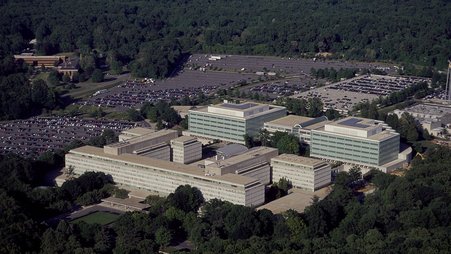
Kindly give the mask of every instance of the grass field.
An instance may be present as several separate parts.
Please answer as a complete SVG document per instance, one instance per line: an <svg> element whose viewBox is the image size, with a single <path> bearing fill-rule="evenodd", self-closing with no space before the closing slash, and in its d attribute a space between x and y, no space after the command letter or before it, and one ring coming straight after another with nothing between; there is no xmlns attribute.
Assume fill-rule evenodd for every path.
<svg viewBox="0 0 451 254"><path fill-rule="evenodd" d="M72 223L76 223L82 221L83 221L89 224L94 224L96 223L102 225L106 225L111 223L118 219L119 215L107 212L98 211L93 213L92 213L70 221Z"/></svg>

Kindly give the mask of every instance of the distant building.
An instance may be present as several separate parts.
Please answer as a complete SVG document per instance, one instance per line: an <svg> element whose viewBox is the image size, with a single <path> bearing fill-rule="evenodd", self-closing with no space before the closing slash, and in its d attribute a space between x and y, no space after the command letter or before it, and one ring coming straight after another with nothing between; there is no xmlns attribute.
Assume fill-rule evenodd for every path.
<svg viewBox="0 0 451 254"><path fill-rule="evenodd" d="M313 192L331 183L331 166L327 163L321 160L289 154L283 154L271 159L272 177L273 182L278 182L280 179L285 178L290 181L293 187L295 187L308 190Z"/></svg>
<svg viewBox="0 0 451 254"><path fill-rule="evenodd" d="M172 157L172 161L175 162L185 164L200 160L202 157L202 144L195 138L186 136L182 136L171 140Z"/></svg>
<svg viewBox="0 0 451 254"><path fill-rule="evenodd" d="M79 70L79 58L75 57L62 55L44 56L37 56L32 53L24 53L19 55L14 55L15 60L18 61L20 60L25 62L27 64L36 67L40 67L51 68L56 70L60 73L69 76L71 80L76 72L77 74Z"/></svg>
<svg viewBox="0 0 451 254"><path fill-rule="evenodd" d="M356 165L362 167L364 172L371 168L377 168L384 172L388 172L401 166L407 161L399 156L400 146L400 135L393 130L387 125L380 121L369 119L353 117L349 117L338 121L326 124L322 129L312 130L310 154L313 157L335 161L340 161L352 165Z"/></svg>
<svg viewBox="0 0 451 254"><path fill-rule="evenodd" d="M235 104L225 102L221 104L195 109L189 111L189 135L195 136L212 140L217 139L228 142L245 144L244 135L247 134L254 137L263 127L264 123L281 117L286 116L286 108L284 107L269 105L265 104L249 103Z"/></svg>
<svg viewBox="0 0 451 254"><path fill-rule="evenodd" d="M64 56L60 56L56 55L50 56L37 56L33 54L30 54L27 53L19 55L14 55L15 60L22 60L27 64L34 66L39 67L43 66L47 68L54 68L56 67L68 57Z"/></svg>
<svg viewBox="0 0 451 254"><path fill-rule="evenodd" d="M269 122L264 123L264 128L271 133L278 132L285 132L297 136L302 143L310 144L311 130L322 128L326 124L331 121L328 121L327 117L323 116L315 118L293 115L289 115L284 117L273 120Z"/></svg>
<svg viewBox="0 0 451 254"><path fill-rule="evenodd" d="M419 104L401 110L397 109L392 112L400 118L404 113L408 113L414 117L422 126L425 129L431 134L435 136L439 135L448 124L451 124L451 108L449 105L427 104Z"/></svg>

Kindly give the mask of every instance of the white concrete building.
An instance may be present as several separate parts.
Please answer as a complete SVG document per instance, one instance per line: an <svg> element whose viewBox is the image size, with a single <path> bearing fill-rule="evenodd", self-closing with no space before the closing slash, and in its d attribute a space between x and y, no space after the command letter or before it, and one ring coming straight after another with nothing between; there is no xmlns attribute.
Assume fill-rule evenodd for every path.
<svg viewBox="0 0 451 254"><path fill-rule="evenodd" d="M273 182L278 182L281 178L285 178L290 181L293 187L295 187L308 190L313 192L331 183L331 166L327 163L321 160L289 154L283 154L271 159L272 177Z"/></svg>
<svg viewBox="0 0 451 254"><path fill-rule="evenodd" d="M358 166L362 168L362 173L366 173L372 168L378 169L386 173L404 165L407 161L403 158L407 157L400 154L400 135L382 121L355 117L350 117L326 124L322 129L312 130L310 156L317 158L333 161L339 161L343 162L350 167L354 166Z"/></svg>
<svg viewBox="0 0 451 254"><path fill-rule="evenodd" d="M265 197L265 187L259 180L241 175L231 173L220 175L205 174L203 170L193 166L129 154L124 153L119 155L104 152L103 149L89 146L85 146L69 151L65 158L66 166L73 168L75 174L80 175L88 171L103 172L112 176L116 183L147 190L163 195L167 195L175 191L178 186L187 184L197 188L201 191L205 199L208 200L216 198L236 204L250 206L258 206L264 203Z"/></svg>
<svg viewBox="0 0 451 254"><path fill-rule="evenodd" d="M245 143L244 136L246 135L255 136L263 127L264 123L281 117L286 116L286 108L278 106L254 103L245 103L237 104L225 102L220 104L189 110L189 131L184 133L188 135L213 140L217 139L228 142L243 144Z"/></svg>
<svg viewBox="0 0 451 254"><path fill-rule="evenodd" d="M177 163L188 164L192 162L200 160L202 157L202 143L195 138L186 136L182 136L171 140L172 157L172 161Z"/></svg>

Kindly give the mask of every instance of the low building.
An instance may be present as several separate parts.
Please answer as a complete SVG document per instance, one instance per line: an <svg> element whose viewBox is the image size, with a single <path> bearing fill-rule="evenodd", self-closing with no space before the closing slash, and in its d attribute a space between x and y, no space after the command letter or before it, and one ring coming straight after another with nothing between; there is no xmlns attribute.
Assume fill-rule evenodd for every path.
<svg viewBox="0 0 451 254"><path fill-rule="evenodd" d="M278 182L280 179L285 178L290 181L293 187L304 189L314 192L315 191L330 184L331 182L331 166L327 163L321 160L289 154L283 154L271 159L272 177L273 182Z"/></svg>
<svg viewBox="0 0 451 254"><path fill-rule="evenodd" d="M264 129L271 133L280 132L284 132L298 136L301 143L310 144L311 130L318 129L322 127L329 122L327 117L323 116L315 118L293 115L287 115L289 116L282 117L269 122L264 123Z"/></svg>
<svg viewBox="0 0 451 254"><path fill-rule="evenodd" d="M431 104L419 104L414 106L403 109L397 109L393 111L400 119L405 112L413 116L422 126L425 129L431 134L435 136L439 136L442 130L441 128L451 123L451 106L447 105Z"/></svg>
<svg viewBox="0 0 451 254"><path fill-rule="evenodd" d="M36 67L42 67L55 69L55 70L64 75L70 76L71 81L75 74L79 72L79 59L78 57L62 55L42 56L37 56L32 53L23 53L19 55L14 55L15 61L22 61L27 64Z"/></svg>
<svg viewBox="0 0 451 254"><path fill-rule="evenodd" d="M189 135L214 140L216 139L228 142L245 144L244 135L256 136L263 127L264 123L282 117L286 116L286 108L284 107L254 103L245 103L237 104L225 102L220 104L189 110Z"/></svg>
<svg viewBox="0 0 451 254"><path fill-rule="evenodd" d="M219 156L217 160L205 160L205 172L210 175L222 175L231 173L245 176L257 179L263 184L269 184L271 180L270 171L270 159L278 155L278 149L267 147L261 147L252 148L240 154L222 159L223 157Z"/></svg>
<svg viewBox="0 0 451 254"><path fill-rule="evenodd" d="M109 153L105 153L103 149L90 146L85 146L68 151L70 152L65 156L66 167L72 169L75 174L80 175L88 171L96 171L111 175L116 183L147 190L162 195L167 195L175 191L178 186L187 184L197 188L201 191L206 200L215 199L219 199L236 204L248 206L258 206L264 203L265 196L265 187L259 180L241 175L230 173L229 174L217 175L206 174L203 170L193 166L187 165L124 153L117 155Z"/></svg>
<svg viewBox="0 0 451 254"><path fill-rule="evenodd" d="M21 60L27 64L31 65L32 66L41 67L43 66L47 68L54 68L56 67L68 57L66 56L57 55L47 56L37 56L33 54L21 54L19 55L14 55L14 57L16 61Z"/></svg>
<svg viewBox="0 0 451 254"><path fill-rule="evenodd" d="M400 135L383 122L375 120L355 117L349 117L330 123L326 124L322 129L312 130L311 137L311 143L310 156L327 160L343 162L351 166L356 165L361 167L364 174L368 169L375 168L384 172L388 172L402 166L406 161L399 158L400 144Z"/></svg>
<svg viewBox="0 0 451 254"><path fill-rule="evenodd" d="M171 140L172 160L174 162L185 164L191 163L200 160L202 157L202 143L198 141L194 137L182 136Z"/></svg>

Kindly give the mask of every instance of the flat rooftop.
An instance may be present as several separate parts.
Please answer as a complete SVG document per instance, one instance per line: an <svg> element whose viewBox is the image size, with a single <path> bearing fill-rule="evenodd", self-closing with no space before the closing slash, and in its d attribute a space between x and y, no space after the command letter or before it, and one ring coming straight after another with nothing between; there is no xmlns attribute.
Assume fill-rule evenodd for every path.
<svg viewBox="0 0 451 254"><path fill-rule="evenodd" d="M325 128L323 127L327 124L329 124L333 122L328 120L326 121L324 121L316 123L303 127L303 129L308 130L314 130L322 128Z"/></svg>
<svg viewBox="0 0 451 254"><path fill-rule="evenodd" d="M356 117L347 117L347 118L339 120L335 122L329 123L329 125L341 126L341 127L345 126L346 127L355 129L364 130L372 129L378 126L378 124L375 120L371 119L362 118Z"/></svg>
<svg viewBox="0 0 451 254"><path fill-rule="evenodd" d="M230 184L235 184L246 185L254 183L259 181L252 178L235 174L226 174L221 176L217 175L213 176L206 176L203 170L198 168L194 166L181 164L173 162L155 159L147 157L130 154L113 155L104 153L102 148L95 147L91 146L83 146L70 151L69 154L77 154L88 155L101 158L108 158L112 160L129 163L145 167L151 168L157 168L163 171L172 172L178 173L184 175L197 177L203 179L210 180L214 180L225 183Z"/></svg>
<svg viewBox="0 0 451 254"><path fill-rule="evenodd" d="M275 214L279 214L291 209L292 209L300 213L304 212L305 208L311 205L313 197L316 196L321 200L323 199L330 193L331 189L330 187L325 187L314 192L298 189L295 188L291 190L293 192L285 196L268 203L257 208L257 210L265 209L269 210Z"/></svg>
<svg viewBox="0 0 451 254"><path fill-rule="evenodd" d="M137 127L135 128L134 128L122 131L121 134L127 134L131 135L138 136L149 134L155 132L155 130L149 128Z"/></svg>
<svg viewBox="0 0 451 254"><path fill-rule="evenodd" d="M221 103L223 104L215 105L216 107L220 107L232 109L237 110L243 110L250 109L250 108L259 106L261 104L251 103L243 103L239 104L227 103Z"/></svg>
<svg viewBox="0 0 451 254"><path fill-rule="evenodd" d="M278 156L271 159L281 161L294 163L313 167L313 168L325 165L327 165L327 163L321 160L307 157L300 156L292 154L282 154Z"/></svg>
<svg viewBox="0 0 451 254"><path fill-rule="evenodd" d="M406 112L423 114L428 115L442 116L447 114L451 114L451 108L450 106L440 105L420 104L419 105L415 105L411 107L404 109L400 111L406 111Z"/></svg>
<svg viewBox="0 0 451 254"><path fill-rule="evenodd" d="M180 137L173 139L170 141L184 143L186 142L198 140L194 137L188 136L180 136Z"/></svg>
<svg viewBox="0 0 451 254"><path fill-rule="evenodd" d="M260 146L258 147L254 147L243 153L226 159L224 160L213 160L213 162L219 162L219 167L224 166L228 166L236 164L253 158L260 155L272 152L273 151L277 151L277 149L275 148ZM211 164L206 167L210 167L216 165L218 164Z"/></svg>
<svg viewBox="0 0 451 254"><path fill-rule="evenodd" d="M271 125L276 125L291 128L295 125L304 123L314 119L314 118L307 117L294 115L290 115L265 123Z"/></svg>
<svg viewBox="0 0 451 254"><path fill-rule="evenodd" d="M232 143L225 146L217 149L216 152L217 155L224 155L228 157L238 155L246 152L249 150L246 146L239 144Z"/></svg>
<svg viewBox="0 0 451 254"><path fill-rule="evenodd" d="M160 137L161 136L173 133L177 133L177 131L175 130L160 130L160 131L148 133L140 136L129 139L125 141L124 141L104 146L107 147L112 147L114 148L127 146L131 144L134 144Z"/></svg>
<svg viewBox="0 0 451 254"><path fill-rule="evenodd" d="M281 106L271 105L267 104L253 103L248 102L248 103L235 104L231 103L224 103L212 105L207 106L189 110L191 112L205 112L213 116L223 116L236 118L243 119L248 119L278 111L282 111L282 110L286 112L286 108Z"/></svg>

